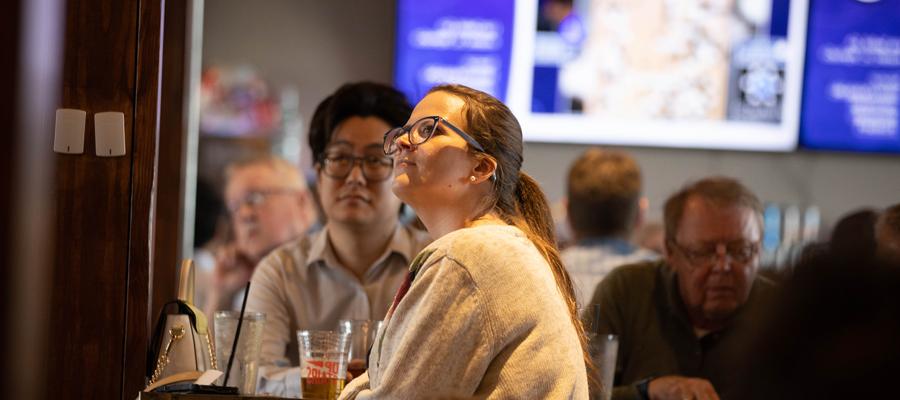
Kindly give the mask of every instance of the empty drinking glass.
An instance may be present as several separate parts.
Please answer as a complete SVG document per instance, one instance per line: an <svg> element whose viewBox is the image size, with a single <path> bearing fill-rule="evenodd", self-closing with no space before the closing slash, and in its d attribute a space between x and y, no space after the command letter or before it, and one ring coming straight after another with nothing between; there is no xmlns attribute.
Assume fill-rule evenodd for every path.
<svg viewBox="0 0 900 400"><path fill-rule="evenodd" d="M260 312L245 312L235 356L226 386L237 386L240 394L255 394L257 386L257 373L262 337L266 319L265 314ZM229 358L231 354L240 314L240 311L217 311L215 315L215 339L218 367L224 372L227 367ZM220 383L225 377L219 378Z"/></svg>
<svg viewBox="0 0 900 400"><path fill-rule="evenodd" d="M618 336L610 334L590 334L590 341L591 353L593 363L599 371L599 380L601 385L600 392L600 399L605 400L610 400L614 383L614 375L615 371L618 346Z"/></svg>

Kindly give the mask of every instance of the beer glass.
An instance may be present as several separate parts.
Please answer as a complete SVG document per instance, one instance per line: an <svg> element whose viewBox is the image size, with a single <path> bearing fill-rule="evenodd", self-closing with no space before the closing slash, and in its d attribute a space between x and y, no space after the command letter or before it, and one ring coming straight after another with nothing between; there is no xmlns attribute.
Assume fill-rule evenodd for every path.
<svg viewBox="0 0 900 400"><path fill-rule="evenodd" d="M366 370L368 352L374 342L376 336L382 325L382 321L378 320L340 320L339 325L340 332L346 332L350 334L350 342L348 372L355 378L361 376Z"/></svg>
<svg viewBox="0 0 900 400"><path fill-rule="evenodd" d="M301 330L297 332L301 374L301 390L303 399L330 400L337 399L345 384L349 347L349 333L345 332Z"/></svg>

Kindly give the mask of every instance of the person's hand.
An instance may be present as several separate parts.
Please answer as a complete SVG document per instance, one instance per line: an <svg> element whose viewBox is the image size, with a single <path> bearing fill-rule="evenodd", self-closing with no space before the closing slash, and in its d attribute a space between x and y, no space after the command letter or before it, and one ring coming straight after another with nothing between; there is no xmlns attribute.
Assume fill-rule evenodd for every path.
<svg viewBox="0 0 900 400"><path fill-rule="evenodd" d="M234 243L230 243L219 248L216 252L216 261L212 278L212 288L220 294L229 294L234 293L243 288L251 277L255 265L249 258L239 251Z"/></svg>
<svg viewBox="0 0 900 400"><path fill-rule="evenodd" d="M656 378L650 381L648 385L648 395L651 400L719 400L719 397L710 382L704 379L679 376L664 376Z"/></svg>
<svg viewBox="0 0 900 400"><path fill-rule="evenodd" d="M251 277L255 264L241 253L234 244L230 243L223 245L215 250L215 264L209 278L209 285L206 293L203 312L210 316L219 310L230 310L235 306L231 303L234 295L246 286L247 282Z"/></svg>

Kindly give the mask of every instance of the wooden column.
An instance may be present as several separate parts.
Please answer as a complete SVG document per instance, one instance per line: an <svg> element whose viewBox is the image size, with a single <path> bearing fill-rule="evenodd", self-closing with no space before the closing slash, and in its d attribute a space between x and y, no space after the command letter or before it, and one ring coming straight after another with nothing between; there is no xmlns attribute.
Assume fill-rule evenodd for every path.
<svg viewBox="0 0 900 400"><path fill-rule="evenodd" d="M160 92L160 132L158 146L157 198L156 211L154 218L154 243L151 316L155 316L165 302L174 299L176 292L176 271L182 256L180 252L182 240L191 241L191 238L181 238L183 216L182 201L185 195L183 190L186 140L187 135L186 112L187 114L186 63L188 57L186 53L188 8L190 1L166 1L164 25L162 77Z"/></svg>
<svg viewBox="0 0 900 400"><path fill-rule="evenodd" d="M61 107L87 110L84 155L57 155L55 203L56 207L55 228L57 239L51 295L51 318L48 368L53 368L58 375L48 389L52 398L111 398L133 399L142 386L149 327L150 282L152 259L152 219L159 131L159 89L162 49L163 0L124 1L110 0L68 1L66 16L66 34ZM99 157L94 154L93 115L105 111L124 112L127 155L123 157Z"/></svg>

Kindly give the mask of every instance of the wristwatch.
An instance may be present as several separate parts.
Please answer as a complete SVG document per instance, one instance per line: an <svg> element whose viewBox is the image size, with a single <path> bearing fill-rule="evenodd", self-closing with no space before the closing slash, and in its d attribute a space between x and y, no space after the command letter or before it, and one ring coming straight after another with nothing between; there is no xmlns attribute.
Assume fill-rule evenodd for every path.
<svg viewBox="0 0 900 400"><path fill-rule="evenodd" d="M643 400L650 400L648 389L650 381L651 381L656 377L652 376L643 379L636 382L635 385L639 395Z"/></svg>

